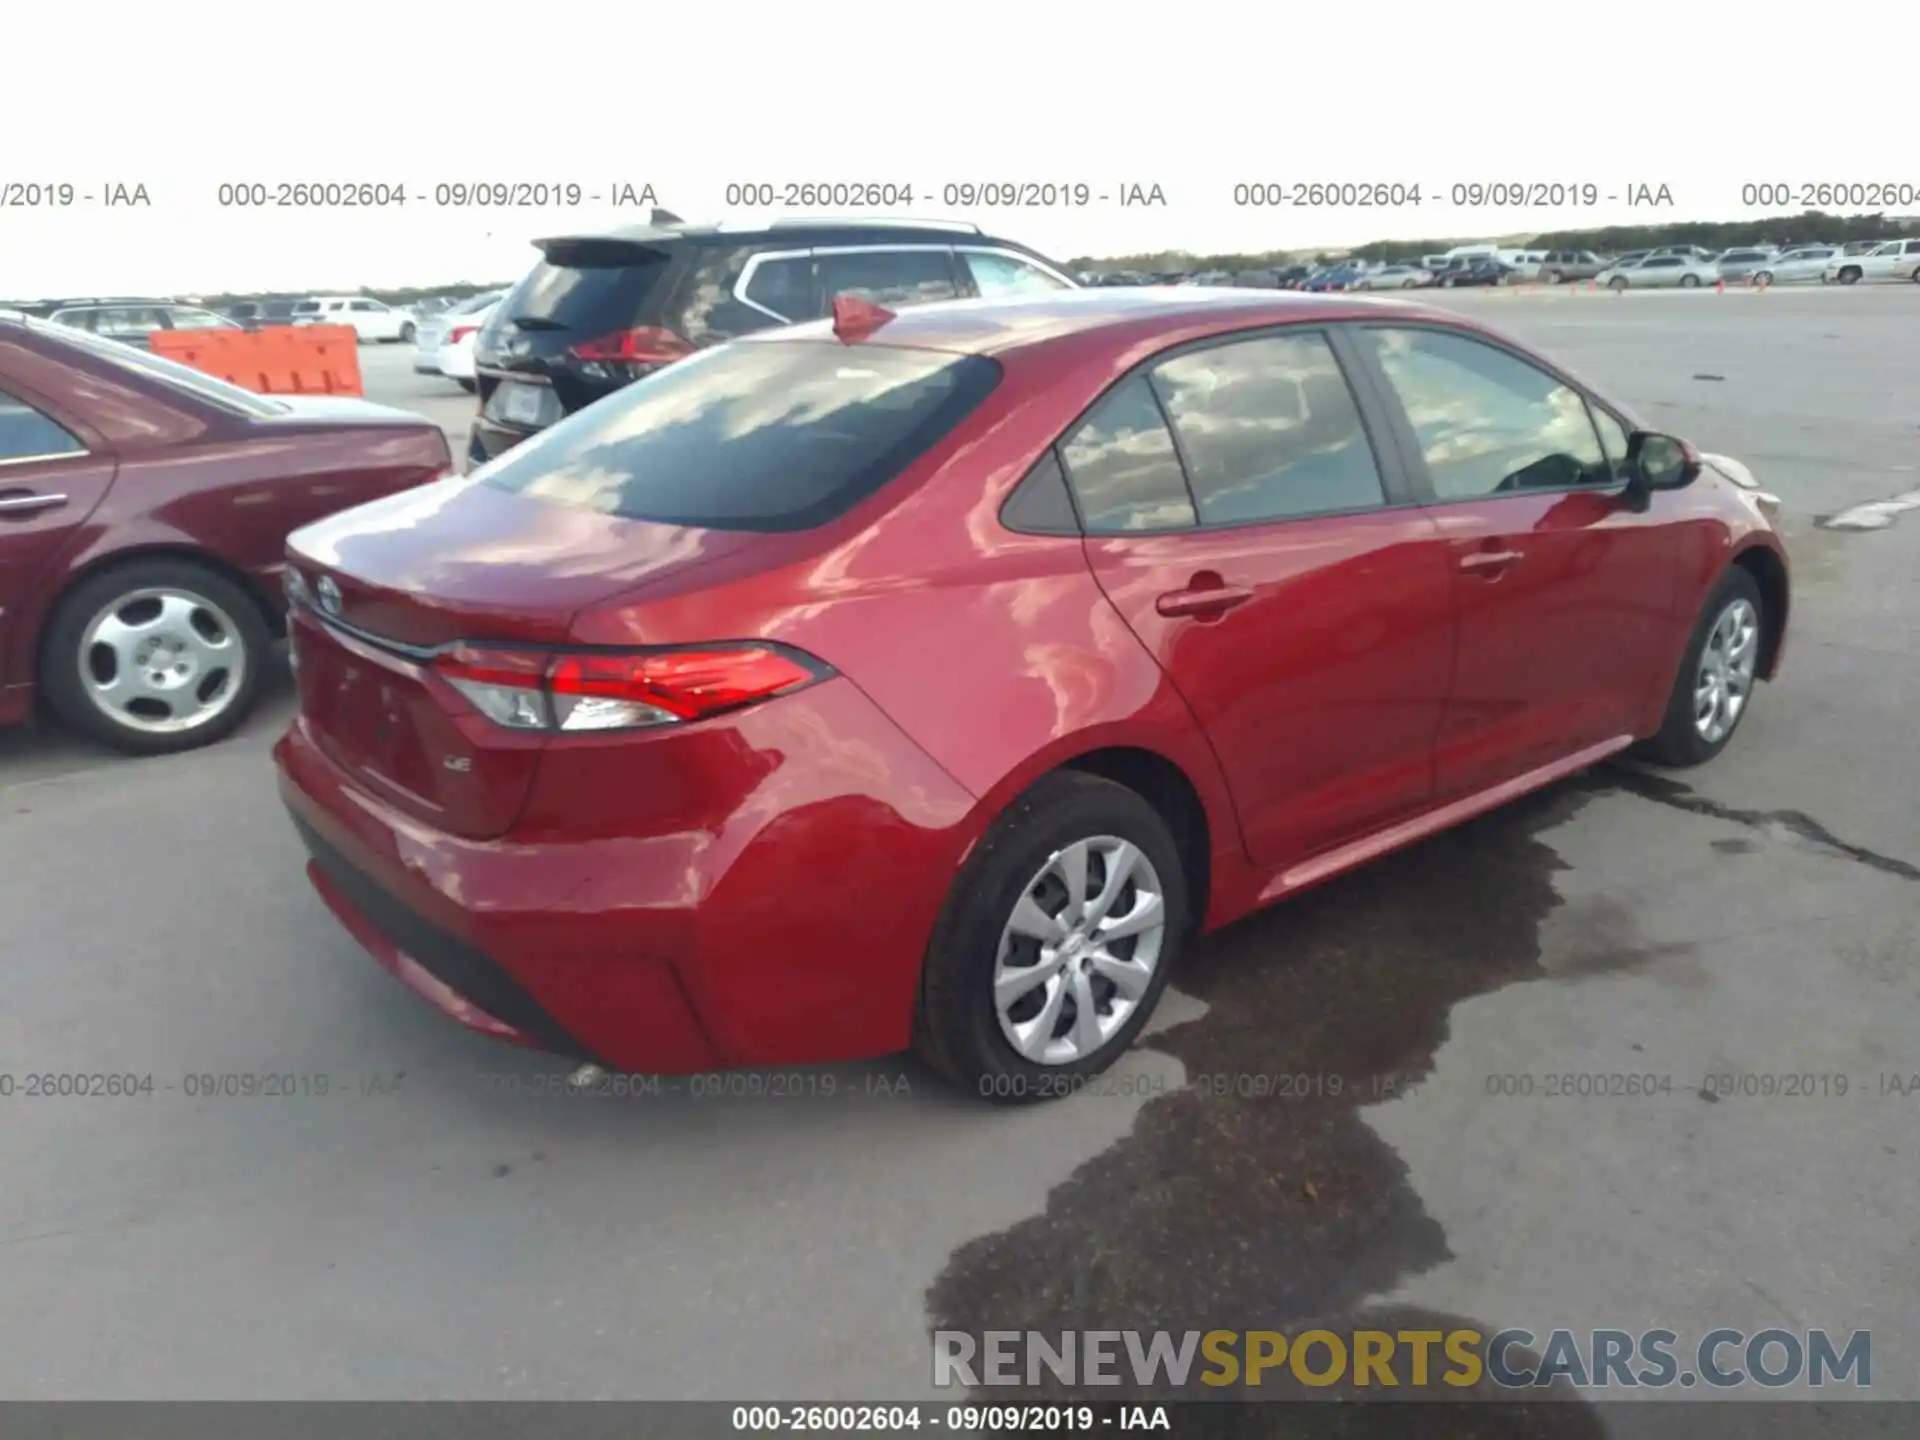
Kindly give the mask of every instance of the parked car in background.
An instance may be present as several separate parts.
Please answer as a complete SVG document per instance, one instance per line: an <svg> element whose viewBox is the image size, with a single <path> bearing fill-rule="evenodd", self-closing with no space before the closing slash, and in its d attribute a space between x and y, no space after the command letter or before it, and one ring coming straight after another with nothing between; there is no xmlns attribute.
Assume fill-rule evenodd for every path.
<svg viewBox="0 0 1920 1440"><path fill-rule="evenodd" d="M1620 269L1637 263L1653 253L1651 249L1639 249L1624 252L1614 257L1604 269Z"/></svg>
<svg viewBox="0 0 1920 1440"><path fill-rule="evenodd" d="M1865 254L1830 257L1822 278L1841 284L1853 284L1863 280L1900 280L1920 283L1920 238L1886 241Z"/></svg>
<svg viewBox="0 0 1920 1440"><path fill-rule="evenodd" d="M493 458L565 416L683 357L746 333L822 316L839 294L896 307L973 296L1000 297L1080 288L1064 268L1020 243L984 234L976 225L937 222L817 219L775 222L757 231L693 225L669 217L651 225L605 234L568 234L536 242L543 257L500 303L480 335L475 359L480 408L470 431L470 458L477 463Z"/></svg>
<svg viewBox="0 0 1920 1440"><path fill-rule="evenodd" d="M95 333L28 318L0 319L0 723L27 720L39 703L72 728L129 753L160 753L206 744L233 729L254 702L282 621L281 576L287 532L344 507L426 483L452 470L444 436L435 424L416 415L345 397L266 397Z"/></svg>
<svg viewBox="0 0 1920 1440"><path fill-rule="evenodd" d="M1548 284L1585 281L1597 278L1607 267L1607 262L1592 251L1558 250L1544 252L1538 277Z"/></svg>
<svg viewBox="0 0 1920 1440"><path fill-rule="evenodd" d="M1827 265L1842 253L1837 246L1807 246L1789 250L1774 257L1756 270L1752 277L1754 283L1762 285L1824 281Z"/></svg>
<svg viewBox="0 0 1920 1440"><path fill-rule="evenodd" d="M1721 274L1714 264L1685 255L1671 254L1655 254L1629 265L1617 265L1603 272L1597 279L1598 283L1612 290L1674 288L1696 288L1717 283Z"/></svg>
<svg viewBox="0 0 1920 1440"><path fill-rule="evenodd" d="M1491 256L1484 255L1458 259L1435 276L1435 284L1442 288L1498 287L1507 284L1514 271L1504 262Z"/></svg>
<svg viewBox="0 0 1920 1440"><path fill-rule="evenodd" d="M474 390L472 356L479 329L492 307L508 292L497 290L481 293L455 302L442 314L421 321L415 335L414 372L425 374L441 374L464 382L463 389ZM449 374L440 351L450 344L462 351L464 359L453 358L454 373Z"/></svg>
<svg viewBox="0 0 1920 1440"><path fill-rule="evenodd" d="M255 330L292 324L294 307L300 302L297 296L293 298L239 301L227 307L225 314L245 329Z"/></svg>
<svg viewBox="0 0 1920 1440"><path fill-rule="evenodd" d="M1537 354L1463 319L1393 302L1183 289L1027 297L898 312L843 298L836 321L774 330L710 350L582 411L491 466L309 526L287 545L300 709L274 755L313 885L358 943L442 1012L489 1036L552 1049L608 1072L656 1074L874 1057L912 1045L968 1094L1014 1104L1060 1094L1111 1064L1142 1033L1192 937L1642 743L1664 764L1699 765L1724 751L1779 661L1790 602L1785 554L1761 504L1681 439L1653 432Z"/></svg>
<svg viewBox="0 0 1920 1440"><path fill-rule="evenodd" d="M438 372L470 393L476 392L476 356L479 336L504 295L503 291L468 302L478 308L462 308L460 312L449 316L439 336L432 362Z"/></svg>
<svg viewBox="0 0 1920 1440"><path fill-rule="evenodd" d="M1720 279L1729 282L1744 282L1750 280L1760 271L1777 259L1777 253L1768 248L1734 248L1723 252L1714 259L1713 263Z"/></svg>
<svg viewBox="0 0 1920 1440"><path fill-rule="evenodd" d="M1884 242L1872 240L1850 241L1840 248L1845 255L1859 255L1869 253L1878 248Z"/></svg>
<svg viewBox="0 0 1920 1440"><path fill-rule="evenodd" d="M1664 258L1675 257L1694 260L1705 263L1711 262L1717 257L1714 252L1697 245L1674 245L1655 249L1650 252L1651 256Z"/></svg>
<svg viewBox="0 0 1920 1440"><path fill-rule="evenodd" d="M1360 290L1400 290L1426 287L1434 284L1434 275L1418 265L1404 263L1388 265L1360 274L1349 288Z"/></svg>
<svg viewBox="0 0 1920 1440"><path fill-rule="evenodd" d="M299 325L342 325L354 328L360 343L411 343L417 330L417 322L409 312L372 298L345 296L322 296L300 301L292 309L292 323Z"/></svg>
<svg viewBox="0 0 1920 1440"><path fill-rule="evenodd" d="M204 308L162 301L70 304L54 310L49 317L52 322L141 349L149 348L151 334L161 331L242 330L238 321Z"/></svg>

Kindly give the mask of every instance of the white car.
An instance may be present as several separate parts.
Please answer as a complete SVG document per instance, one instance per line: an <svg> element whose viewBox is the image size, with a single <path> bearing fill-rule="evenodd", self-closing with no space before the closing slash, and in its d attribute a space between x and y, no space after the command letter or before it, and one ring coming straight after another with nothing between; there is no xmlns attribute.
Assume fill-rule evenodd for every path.
<svg viewBox="0 0 1920 1440"><path fill-rule="evenodd" d="M1651 255L1635 262L1619 264L1601 273L1597 278L1597 283L1611 290L1666 288L1697 288L1716 284L1721 278L1717 266L1690 256L1676 255Z"/></svg>
<svg viewBox="0 0 1920 1440"><path fill-rule="evenodd" d="M1360 274L1348 288L1355 290L1406 289L1428 286L1434 283L1434 274L1419 266L1412 264L1392 264Z"/></svg>
<svg viewBox="0 0 1920 1440"><path fill-rule="evenodd" d="M1920 238L1887 241L1865 254L1854 255L1836 254L1830 259L1823 272L1824 279L1842 284L1852 284L1864 280L1909 280L1920 284Z"/></svg>
<svg viewBox="0 0 1920 1440"><path fill-rule="evenodd" d="M424 374L439 374L456 381L470 391L474 389L474 370L473 357L478 331L506 292L494 291L479 294L458 302L439 315L421 321L415 337L414 372Z"/></svg>
<svg viewBox="0 0 1920 1440"><path fill-rule="evenodd" d="M1843 253L1839 247L1819 245L1789 249L1754 271L1751 280L1757 285L1811 282L1823 282L1828 263L1841 259Z"/></svg>
<svg viewBox="0 0 1920 1440"><path fill-rule="evenodd" d="M289 322L294 325L347 325L354 329L360 342L412 342L417 329L417 322L409 312L366 297L320 296L300 301L294 307Z"/></svg>

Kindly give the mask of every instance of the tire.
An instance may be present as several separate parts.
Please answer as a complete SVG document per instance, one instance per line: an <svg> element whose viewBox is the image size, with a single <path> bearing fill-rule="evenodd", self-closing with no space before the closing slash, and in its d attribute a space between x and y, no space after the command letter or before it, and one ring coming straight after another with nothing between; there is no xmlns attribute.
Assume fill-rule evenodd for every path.
<svg viewBox="0 0 1920 1440"><path fill-rule="evenodd" d="M413 342L417 332L414 324L408 323L402 326L399 337L399 341L404 344Z"/></svg>
<svg viewBox="0 0 1920 1440"><path fill-rule="evenodd" d="M1913 283L1920 284L1920 267L1916 267L1910 278Z"/></svg>
<svg viewBox="0 0 1920 1440"><path fill-rule="evenodd" d="M1699 277L1694 275L1689 274L1681 277L1679 281L1680 288L1698 288L1702 283Z"/></svg>
<svg viewBox="0 0 1920 1440"><path fill-rule="evenodd" d="M1615 293L1621 293L1628 289L1630 282L1623 277L1614 277L1608 284L1608 288Z"/></svg>
<svg viewBox="0 0 1920 1440"><path fill-rule="evenodd" d="M163 557L126 561L85 579L60 601L41 641L39 676L49 707L66 726L116 750L137 755L173 753L206 746L228 735L243 721L257 699L271 639L261 606L253 595L221 574L191 560ZM121 657L155 641L170 642L186 671L165 670L164 682L139 684L131 705L95 703L96 682L105 675L138 673ZM117 629L122 636L118 655L108 635ZM225 684L197 693L221 674ZM153 713L163 704L174 708L173 716Z"/></svg>
<svg viewBox="0 0 1920 1440"><path fill-rule="evenodd" d="M1726 746L1749 710L1758 680L1758 657L1764 640L1766 617L1758 583L1745 568L1735 565L1724 574L1703 605L1674 683L1660 730L1640 747L1643 756L1676 769L1698 765L1715 758ZM1704 731L1699 720L1701 684L1710 642L1719 647L1730 626L1734 636L1746 633L1742 622L1733 618L1744 606L1752 633L1746 644L1746 677L1738 708L1718 733Z"/></svg>
<svg viewBox="0 0 1920 1440"><path fill-rule="evenodd" d="M1837 277L1838 282L1843 285L1851 285L1857 283L1862 277L1862 270L1858 267L1849 266L1841 269Z"/></svg>
<svg viewBox="0 0 1920 1440"><path fill-rule="evenodd" d="M1187 938L1190 914L1186 875L1175 839L1159 813L1141 795L1115 782L1070 770L1046 775L1000 815L959 872L929 944L915 1026L915 1048L928 1063L962 1089L994 1104L1023 1105L1072 1093L1078 1081L1103 1071L1125 1052L1156 1007ZM1031 986L1015 998L1005 1021L993 996L1004 941L1012 940L1007 958L1034 957L1033 969L1062 974L1060 959L1041 959L1041 940L1012 936L1011 920L1024 898L1042 920L1065 908L1069 893L1056 862L1077 848L1104 840L1134 847L1132 877L1113 905L1141 907L1154 889L1160 895L1159 929L1113 942L1127 952L1108 955L1117 964L1146 959L1142 949L1153 948L1143 984L1124 1015L1115 1012L1123 994L1082 959L1079 969L1096 1000L1095 1017L1118 1022L1095 1043L1081 1044L1073 1032L1075 978ZM1017 1050L1005 1027L1037 1022L1051 1006L1055 1024L1044 1032L1035 1027L1032 1044L1059 1052L1043 1062ZM1097 892L1109 856L1086 863L1087 891ZM1069 955L1065 975L1076 975Z"/></svg>
<svg viewBox="0 0 1920 1440"><path fill-rule="evenodd" d="M1774 278L1772 272L1768 270L1763 270L1756 273L1752 278L1752 283L1759 288L1768 288L1773 284Z"/></svg>
<svg viewBox="0 0 1920 1440"><path fill-rule="evenodd" d="M477 382L472 378L453 377L457 385L464 391L470 394L477 393Z"/></svg>
<svg viewBox="0 0 1920 1440"><path fill-rule="evenodd" d="M1557 285L1561 283L1563 278L1561 272L1554 270L1548 270L1543 277L1545 283L1552 285Z"/></svg>

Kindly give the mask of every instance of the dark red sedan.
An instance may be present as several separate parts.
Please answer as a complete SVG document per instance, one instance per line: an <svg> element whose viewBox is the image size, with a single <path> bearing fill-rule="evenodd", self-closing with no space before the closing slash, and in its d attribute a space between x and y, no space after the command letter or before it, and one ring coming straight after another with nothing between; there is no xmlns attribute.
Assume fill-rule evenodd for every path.
<svg viewBox="0 0 1920 1440"><path fill-rule="evenodd" d="M1454 315L1393 302L1242 291L1099 291L888 312L842 300L835 321L759 334L669 367L477 471L313 525L290 541L301 712L276 754L314 884L344 924L388 967L465 1024L617 1071L674 1072L876 1055L914 1044L939 1068L989 1099L1040 1099L1109 1064L1142 1029L1189 937L1639 744L1670 764L1704 762L1726 744L1783 651L1789 576L1763 495L1520 345Z"/></svg>
<svg viewBox="0 0 1920 1440"><path fill-rule="evenodd" d="M127 752L158 753L208 744L236 727L252 704L283 616L281 573L288 532L332 512L437 478L452 468L443 434L422 417L352 399L263 396L112 340L16 315L0 315L0 724L27 719L38 697L66 724Z"/></svg>

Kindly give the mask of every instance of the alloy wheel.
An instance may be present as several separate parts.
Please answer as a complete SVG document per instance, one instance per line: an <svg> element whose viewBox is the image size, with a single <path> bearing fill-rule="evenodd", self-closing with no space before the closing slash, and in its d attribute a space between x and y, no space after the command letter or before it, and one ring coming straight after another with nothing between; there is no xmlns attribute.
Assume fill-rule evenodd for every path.
<svg viewBox="0 0 1920 1440"><path fill-rule="evenodd" d="M1075 841L1054 852L1023 888L1000 937L993 975L993 1001L1003 1036L1018 1054L1034 1064L1056 1066L1082 1062L1110 1044L1145 998L1156 973L1166 938L1166 894L1154 865L1137 845L1111 835Z"/></svg>
<svg viewBox="0 0 1920 1440"><path fill-rule="evenodd" d="M95 708L117 726L149 734L177 734L206 726L224 713L241 694L249 660L240 628L222 607L202 595L175 588L146 588L125 593L100 609L82 631L78 659L83 693Z"/></svg>
<svg viewBox="0 0 1920 1440"><path fill-rule="evenodd" d="M1730 733L1738 721L1751 694L1756 671L1760 620L1754 607L1746 598L1735 598L1718 615L1702 649L1694 690L1694 725L1700 737L1710 744L1718 744Z"/></svg>

